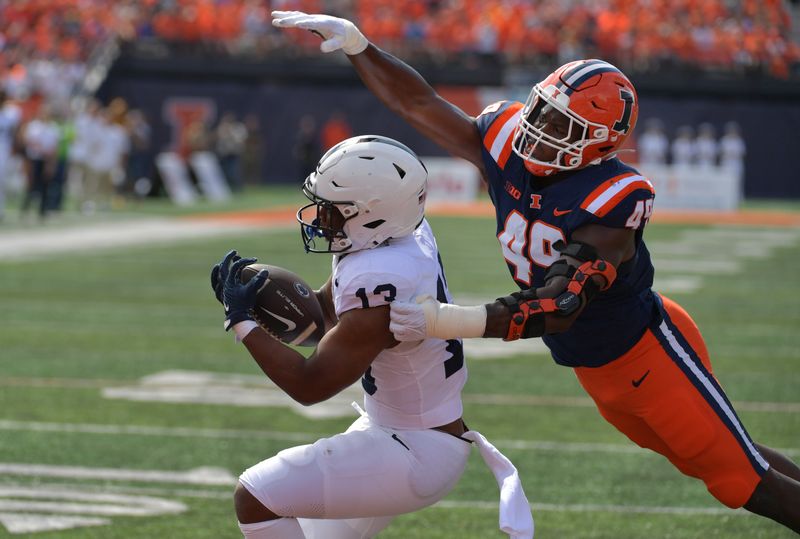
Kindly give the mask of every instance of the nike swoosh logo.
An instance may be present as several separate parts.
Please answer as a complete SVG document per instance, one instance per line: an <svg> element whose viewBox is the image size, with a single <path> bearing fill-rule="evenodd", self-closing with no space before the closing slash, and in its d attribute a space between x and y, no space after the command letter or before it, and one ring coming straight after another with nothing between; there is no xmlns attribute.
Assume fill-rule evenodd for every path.
<svg viewBox="0 0 800 539"><path fill-rule="evenodd" d="M638 388L645 379L648 375L649 375L650 371L649 369L642 377L637 380L632 380L631 383L634 387Z"/></svg>
<svg viewBox="0 0 800 539"><path fill-rule="evenodd" d="M572 212L572 209L566 210L558 210L556 207L553 211L553 215L556 216L561 216L569 213Z"/></svg>
<svg viewBox="0 0 800 539"><path fill-rule="evenodd" d="M410 451L410 448L398 437L396 433L392 435L392 438L399 443L408 450Z"/></svg>
<svg viewBox="0 0 800 539"><path fill-rule="evenodd" d="M263 307L260 307L264 312L283 323L288 327L285 331L294 331L297 327L296 323L289 319L280 316L268 310Z"/></svg>

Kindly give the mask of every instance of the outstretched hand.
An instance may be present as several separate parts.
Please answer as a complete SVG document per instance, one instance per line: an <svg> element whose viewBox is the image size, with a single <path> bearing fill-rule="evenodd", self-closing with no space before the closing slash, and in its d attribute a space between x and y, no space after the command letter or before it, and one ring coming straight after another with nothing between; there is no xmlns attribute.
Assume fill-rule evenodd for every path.
<svg viewBox="0 0 800 539"><path fill-rule="evenodd" d="M348 55L355 55L364 51L370 43L355 25L351 21L327 15L317 14L309 14L298 11L273 11L271 14L273 18L272 22L273 26L281 28L298 28L308 30L325 39L319 47L324 54L341 49Z"/></svg>
<svg viewBox="0 0 800 539"><path fill-rule="evenodd" d="M212 287L216 279L218 285L214 289L216 294L219 287L222 293L217 297L222 301L226 315L224 327L227 331L237 323L248 320L254 320L253 311L256 301L256 296L267 280L268 270L261 270L245 284L241 282L241 275L243 268L256 262L257 258L240 258L235 250L229 252L220 264L216 265L212 271Z"/></svg>

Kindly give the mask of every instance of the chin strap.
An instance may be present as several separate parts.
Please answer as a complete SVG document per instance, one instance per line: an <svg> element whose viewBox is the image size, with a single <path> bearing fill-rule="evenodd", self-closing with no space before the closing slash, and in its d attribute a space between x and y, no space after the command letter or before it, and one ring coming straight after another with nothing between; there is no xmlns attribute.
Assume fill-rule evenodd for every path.
<svg viewBox="0 0 800 539"><path fill-rule="evenodd" d="M564 261L559 261L552 266L557 266L554 271L548 271L547 279L561 275L570 277L566 290L554 298L538 298L535 289L527 289L496 300L510 310L511 316L508 332L504 340L509 341L520 339L539 337L545 334L545 315L550 314L565 317L572 315L599 292L607 290L615 281L617 274L615 267L602 259L586 260L577 268L573 268ZM590 278L595 275L601 276L605 282L604 286L598 285Z"/></svg>

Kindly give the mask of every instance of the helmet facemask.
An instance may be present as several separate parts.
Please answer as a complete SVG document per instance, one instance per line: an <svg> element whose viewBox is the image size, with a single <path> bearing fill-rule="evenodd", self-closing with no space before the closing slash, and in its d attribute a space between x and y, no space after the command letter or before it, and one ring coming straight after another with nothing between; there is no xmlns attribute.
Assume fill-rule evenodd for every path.
<svg viewBox="0 0 800 539"><path fill-rule="evenodd" d="M586 165L583 152L587 146L607 140L609 131L604 125L588 121L568 108L570 96L558 91L555 86L543 87L539 83L533 87L521 112L512 143L512 150L525 160L527 168L536 175L548 175L556 171L574 170ZM544 152L549 153L556 152L552 159L538 159L535 154Z"/></svg>
<svg viewBox="0 0 800 539"><path fill-rule="evenodd" d="M301 234L306 252L325 253L339 253L347 251L352 246L352 242L348 237L345 230L347 221L358 214L358 206L353 202L333 202L315 195L310 188L310 175L304 184L302 192L312 202L300 208L297 213L297 219L301 226Z"/></svg>

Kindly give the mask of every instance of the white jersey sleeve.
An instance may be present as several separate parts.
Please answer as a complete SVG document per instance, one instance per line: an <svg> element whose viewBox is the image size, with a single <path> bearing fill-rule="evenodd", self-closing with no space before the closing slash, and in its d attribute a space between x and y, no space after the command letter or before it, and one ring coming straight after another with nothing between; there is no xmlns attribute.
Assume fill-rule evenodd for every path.
<svg viewBox="0 0 800 539"><path fill-rule="evenodd" d="M338 270L334 267L334 305L337 316L351 309L377 307L387 305L396 299L408 301L416 291L415 276L407 266L408 262L397 249L390 250L387 246L370 251L364 251L347 256L337 264ZM352 256L354 260L346 260Z"/></svg>
<svg viewBox="0 0 800 539"><path fill-rule="evenodd" d="M422 341L403 343L381 352L364 375L362 382L365 392L365 408L371 419L383 425L398 428L429 428L447 424L462 415L461 393L466 377L462 343L458 340L427 339ZM381 307L395 300L412 301L415 297L427 294L447 303L450 298L434 237L429 225L424 221L413 234L377 248L336 257L333 264L333 299L337 317L353 309Z"/></svg>

